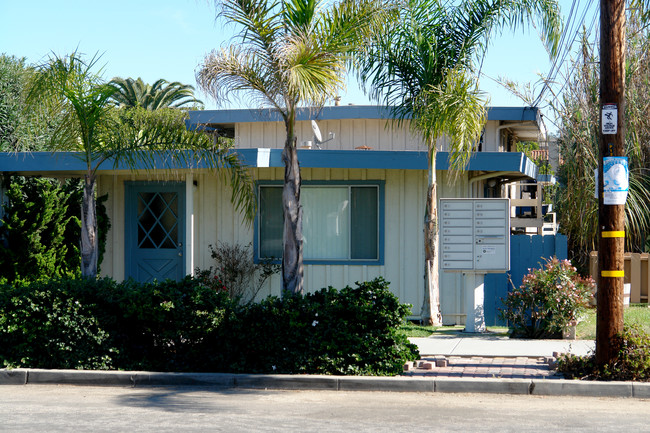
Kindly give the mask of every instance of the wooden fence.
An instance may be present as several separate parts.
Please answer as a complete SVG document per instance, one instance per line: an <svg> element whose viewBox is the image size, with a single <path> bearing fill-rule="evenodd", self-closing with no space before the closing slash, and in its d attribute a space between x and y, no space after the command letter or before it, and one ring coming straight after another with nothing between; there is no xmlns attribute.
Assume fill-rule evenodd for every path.
<svg viewBox="0 0 650 433"><path fill-rule="evenodd" d="M630 303L649 303L650 271L650 254L646 253L624 253L624 284L630 284ZM590 274L597 282L598 252L591 252L590 257Z"/></svg>

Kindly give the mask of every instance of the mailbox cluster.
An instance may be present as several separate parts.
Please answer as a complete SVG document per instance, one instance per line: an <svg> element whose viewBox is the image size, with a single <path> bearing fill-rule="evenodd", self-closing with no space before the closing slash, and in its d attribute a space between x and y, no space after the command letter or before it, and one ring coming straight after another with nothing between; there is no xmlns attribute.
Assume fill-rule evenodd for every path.
<svg viewBox="0 0 650 433"><path fill-rule="evenodd" d="M442 265L444 271L506 272L510 267L510 206L509 199L440 199L440 230Z"/></svg>

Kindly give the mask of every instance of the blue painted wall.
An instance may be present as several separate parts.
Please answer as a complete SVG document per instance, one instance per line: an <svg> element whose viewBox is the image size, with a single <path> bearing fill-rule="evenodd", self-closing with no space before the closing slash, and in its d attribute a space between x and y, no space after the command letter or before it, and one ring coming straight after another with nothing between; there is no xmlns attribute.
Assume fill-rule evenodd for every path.
<svg viewBox="0 0 650 433"><path fill-rule="evenodd" d="M517 287L521 285L524 275L528 273L528 268L538 268L545 263L544 258L548 259L554 256L561 260L567 259L567 239L565 235L558 234L553 236L549 235L542 236L538 235L531 236L527 235L511 235L511 244L510 248L511 258L511 269L509 273L513 284ZM513 287L508 280L508 274L502 274L487 274L484 280L485 318L487 326L503 326L507 324L499 318L499 310L502 306L502 300Z"/></svg>

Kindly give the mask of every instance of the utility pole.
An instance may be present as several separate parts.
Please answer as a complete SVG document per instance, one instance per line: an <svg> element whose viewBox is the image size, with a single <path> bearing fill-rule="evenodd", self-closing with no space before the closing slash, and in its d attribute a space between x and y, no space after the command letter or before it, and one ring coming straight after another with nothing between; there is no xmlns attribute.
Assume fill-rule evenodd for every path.
<svg viewBox="0 0 650 433"><path fill-rule="evenodd" d="M596 363L601 366L611 362L617 357L613 344L615 335L623 330L624 241L625 199L627 192L627 160L624 156L625 122L624 116L625 110L625 0L600 0L600 96L601 108L600 153L598 173L599 233L597 312Z"/></svg>

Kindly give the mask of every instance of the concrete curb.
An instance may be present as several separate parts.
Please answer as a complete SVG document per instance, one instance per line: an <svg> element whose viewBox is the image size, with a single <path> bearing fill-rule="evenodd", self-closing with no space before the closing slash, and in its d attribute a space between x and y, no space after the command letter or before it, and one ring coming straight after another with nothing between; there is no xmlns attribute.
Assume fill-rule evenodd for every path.
<svg viewBox="0 0 650 433"><path fill-rule="evenodd" d="M60 384L64 385L150 387L155 386L189 386L231 389L321 390L334 391L422 392L449 393L481 393L556 396L620 397L633 398L650 398L650 382L605 382L551 379L449 378L395 376L391 377L305 375L270 375L211 373L174 373L130 371L51 370L39 369L1 369L0 374L0 385Z"/></svg>

